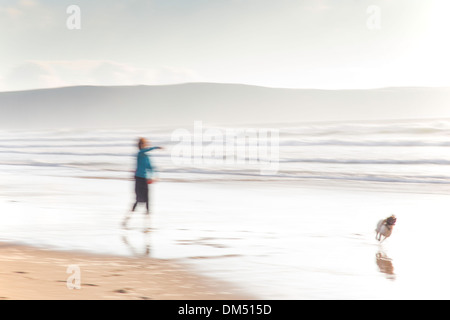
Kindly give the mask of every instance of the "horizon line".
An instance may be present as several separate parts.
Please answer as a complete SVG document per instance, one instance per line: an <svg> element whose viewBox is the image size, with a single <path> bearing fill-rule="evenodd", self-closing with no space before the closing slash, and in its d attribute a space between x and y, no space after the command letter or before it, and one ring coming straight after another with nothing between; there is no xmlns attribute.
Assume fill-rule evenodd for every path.
<svg viewBox="0 0 450 320"><path fill-rule="evenodd" d="M341 88L333 89L306 87L274 87L262 85L242 83L218 82L193 81L191 82L186 82L162 84L147 84L113 85L102 85L94 84L96 85L84 84L63 86L26 89L11 90L5 91L0 91L0 93L12 93L36 91L47 90L53 90L84 87L112 88L131 87L163 87L187 85L195 84L200 85L230 85L241 86L256 87L270 89L293 90L306 90L329 91L367 91L371 90L394 89L421 89L425 88L430 89L450 89L450 86L413 86L409 85L401 86L383 86L379 87L357 88Z"/></svg>

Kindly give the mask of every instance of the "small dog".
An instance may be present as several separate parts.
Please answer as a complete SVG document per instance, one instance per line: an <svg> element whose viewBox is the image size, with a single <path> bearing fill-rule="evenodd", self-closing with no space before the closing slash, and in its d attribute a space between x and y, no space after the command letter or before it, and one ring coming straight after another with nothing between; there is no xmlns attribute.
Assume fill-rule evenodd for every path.
<svg viewBox="0 0 450 320"><path fill-rule="evenodd" d="M393 228L397 220L395 216L393 214L392 216L378 222L376 230L376 238L377 240L382 242L392 234ZM385 236L383 240L381 240L381 236Z"/></svg>

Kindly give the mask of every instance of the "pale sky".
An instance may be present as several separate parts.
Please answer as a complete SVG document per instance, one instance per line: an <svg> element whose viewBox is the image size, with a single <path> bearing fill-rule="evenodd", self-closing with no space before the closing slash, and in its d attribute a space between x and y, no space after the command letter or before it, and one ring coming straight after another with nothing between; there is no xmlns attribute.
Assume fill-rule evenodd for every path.
<svg viewBox="0 0 450 320"><path fill-rule="evenodd" d="M0 91L5 91L80 85L153 85L192 82L214 82L239 83L274 87L336 89L373 88L392 86L450 86L450 1L446 0L94 0L0 0ZM70 16L66 11L70 5L76 5L81 9L80 29L70 30L65 23Z"/></svg>

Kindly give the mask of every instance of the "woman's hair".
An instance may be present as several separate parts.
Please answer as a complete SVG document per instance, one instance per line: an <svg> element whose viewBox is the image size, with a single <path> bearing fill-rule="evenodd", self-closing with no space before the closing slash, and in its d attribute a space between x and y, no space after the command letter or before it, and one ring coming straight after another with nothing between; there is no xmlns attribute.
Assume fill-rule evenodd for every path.
<svg viewBox="0 0 450 320"><path fill-rule="evenodd" d="M138 143L138 147L140 150L144 148L144 147L147 142L147 140L146 139L141 137L140 139L139 137Z"/></svg>

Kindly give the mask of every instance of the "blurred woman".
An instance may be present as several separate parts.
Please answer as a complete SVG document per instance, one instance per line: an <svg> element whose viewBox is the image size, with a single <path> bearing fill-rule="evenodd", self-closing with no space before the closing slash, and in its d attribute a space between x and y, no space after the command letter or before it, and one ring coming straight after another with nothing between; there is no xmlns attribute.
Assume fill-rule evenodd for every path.
<svg viewBox="0 0 450 320"><path fill-rule="evenodd" d="M144 138L140 138L138 142L138 146L139 150L136 157L137 163L135 174L135 188L136 200L132 208L131 212L134 212L136 208L139 203L146 203L146 214L149 215L150 214L149 193L149 185L153 182L152 178L154 171L151 161L150 157L147 153L153 150L160 149L164 149L160 147L151 147L150 142ZM124 220L123 224L125 227L129 218L129 214Z"/></svg>

